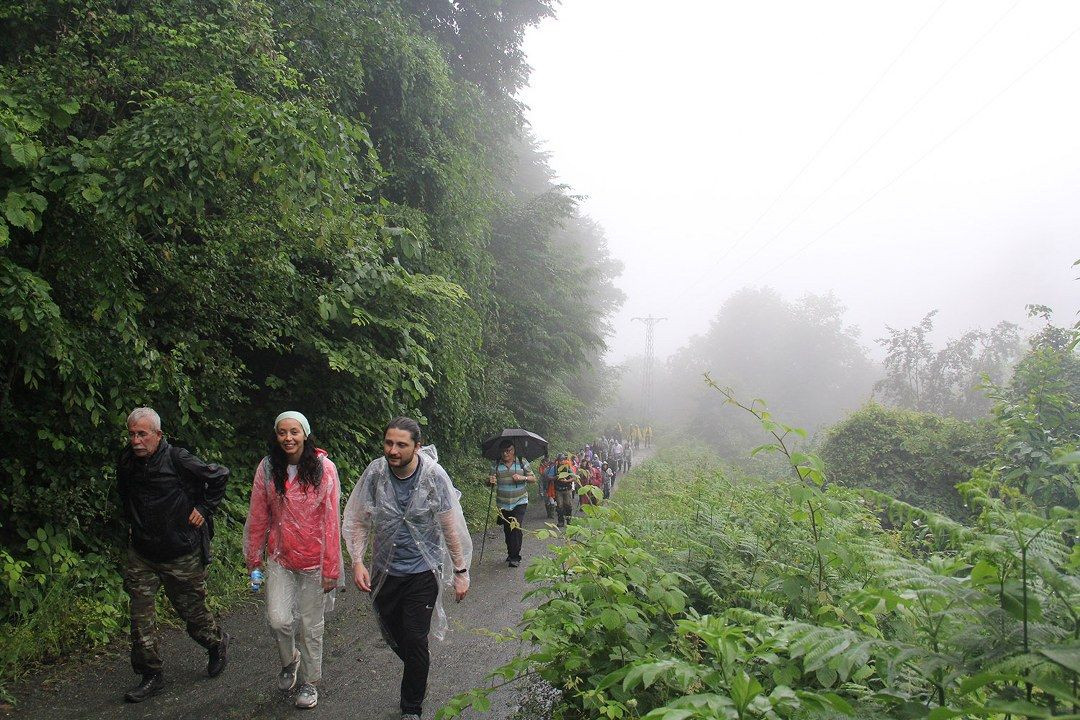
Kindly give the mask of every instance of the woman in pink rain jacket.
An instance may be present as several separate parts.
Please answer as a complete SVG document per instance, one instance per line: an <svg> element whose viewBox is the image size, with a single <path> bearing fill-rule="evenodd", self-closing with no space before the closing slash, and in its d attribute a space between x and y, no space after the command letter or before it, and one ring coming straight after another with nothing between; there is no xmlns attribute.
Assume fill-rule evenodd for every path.
<svg viewBox="0 0 1080 720"><path fill-rule="evenodd" d="M300 676L302 682L295 703L298 708L313 708L318 700L317 684L321 681L324 613L333 607L334 589L342 585L342 558L340 540L340 484L336 468L325 451L315 447L308 420L298 411L279 414L268 454L256 468L245 532L245 554L248 570L263 569L266 579L266 605L268 619L277 643L282 668L278 681L279 690L291 691Z"/></svg>

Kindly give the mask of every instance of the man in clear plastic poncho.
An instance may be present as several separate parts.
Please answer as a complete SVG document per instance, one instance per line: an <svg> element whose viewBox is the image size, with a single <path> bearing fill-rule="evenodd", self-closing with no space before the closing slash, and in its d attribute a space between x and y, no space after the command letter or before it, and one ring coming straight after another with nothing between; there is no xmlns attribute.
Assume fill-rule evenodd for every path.
<svg viewBox="0 0 1080 720"><path fill-rule="evenodd" d="M389 423L384 434L384 456L370 463L350 496L343 515L343 535L352 560L354 581L361 591L370 592L384 638L404 663L400 704L403 720L419 718L426 690L429 665L428 633L442 640L448 627L442 604L442 588L452 586L457 602L468 594L472 544L461 509L459 493L438 461L434 446L421 447L421 431L416 420L399 416ZM370 568L364 563L369 537L373 540Z"/></svg>

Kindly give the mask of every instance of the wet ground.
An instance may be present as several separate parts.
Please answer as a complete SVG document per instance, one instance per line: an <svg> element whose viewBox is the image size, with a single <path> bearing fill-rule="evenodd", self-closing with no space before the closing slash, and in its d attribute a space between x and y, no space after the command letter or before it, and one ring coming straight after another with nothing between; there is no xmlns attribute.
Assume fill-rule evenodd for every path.
<svg viewBox="0 0 1080 720"><path fill-rule="evenodd" d="M300 711L276 687L277 655L260 600L225 617L221 624L234 638L229 651L229 665L222 675L212 680L205 675L206 653L179 629L166 629L162 636L166 689L146 702L131 705L122 701L125 690L137 683L122 645L108 657L62 665L34 684L15 689L19 704L3 715L48 720L115 718L193 719L278 718L306 715L354 720L397 720L401 662L380 638L368 596L351 587L338 596L336 611L327 615L324 654L324 676L316 709ZM530 558L546 546L534 536L526 536L522 554L525 562L517 569L507 567L502 529L490 527L482 562L477 562L481 536L476 533L470 594L462 603L446 602L451 630L445 641L431 643L432 663L424 718L428 718L456 693L484 684L486 673L513 657L516 645L494 641L487 633L515 628L527 606L521 601L527 586L522 575ZM517 688L501 690L486 718L507 718L519 704ZM542 505L534 499L526 518L525 527L536 531L547 521ZM463 717L476 718L478 714L466 713Z"/></svg>

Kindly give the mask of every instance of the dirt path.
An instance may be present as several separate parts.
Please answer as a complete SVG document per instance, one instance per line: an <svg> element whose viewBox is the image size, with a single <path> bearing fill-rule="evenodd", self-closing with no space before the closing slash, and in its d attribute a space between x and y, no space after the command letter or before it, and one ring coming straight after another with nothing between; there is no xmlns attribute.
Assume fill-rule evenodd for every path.
<svg viewBox="0 0 1080 720"><path fill-rule="evenodd" d="M276 689L277 655L260 600L227 616L221 624L234 638L228 667L221 677L210 679L205 675L206 653L178 629L168 629L161 635L167 690L148 701L135 705L122 702L123 692L137 681L124 654L60 667L38 684L16 689L19 703L7 716L53 720L113 718L195 719L202 718L286 718L300 712ZM490 528L482 563L473 558L471 593L462 604L446 603L451 629L445 641L431 643L432 666L424 718L428 718L456 693L483 684L486 673L513 657L517 645L496 642L486 634L516 627L528 605L521 600L528 586L523 577L525 566L546 544L527 534L522 553L525 563L518 569L507 568L501 528ZM317 707L309 714L341 720L396 720L401 716L397 706L402 664L380 637L367 596L352 588L339 595L336 611L327 616L324 653L324 677ZM517 689L509 688L495 695L492 711L482 717L497 720L510 716L517 707ZM524 523L527 530L541 529L547 520L542 505L534 496ZM480 534L475 534L475 555L479 554ZM637 460L644 460L649 453L643 449ZM467 712L466 718L481 717Z"/></svg>

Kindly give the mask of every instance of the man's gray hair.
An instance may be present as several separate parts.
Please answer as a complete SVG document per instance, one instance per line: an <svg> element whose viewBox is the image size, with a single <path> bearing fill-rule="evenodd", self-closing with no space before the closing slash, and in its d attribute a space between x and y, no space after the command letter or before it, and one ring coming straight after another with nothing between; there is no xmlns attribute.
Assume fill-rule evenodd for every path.
<svg viewBox="0 0 1080 720"><path fill-rule="evenodd" d="M126 423L128 427L141 420L149 419L153 430L161 431L161 422L159 414L153 409L148 407L137 407L128 415Z"/></svg>

